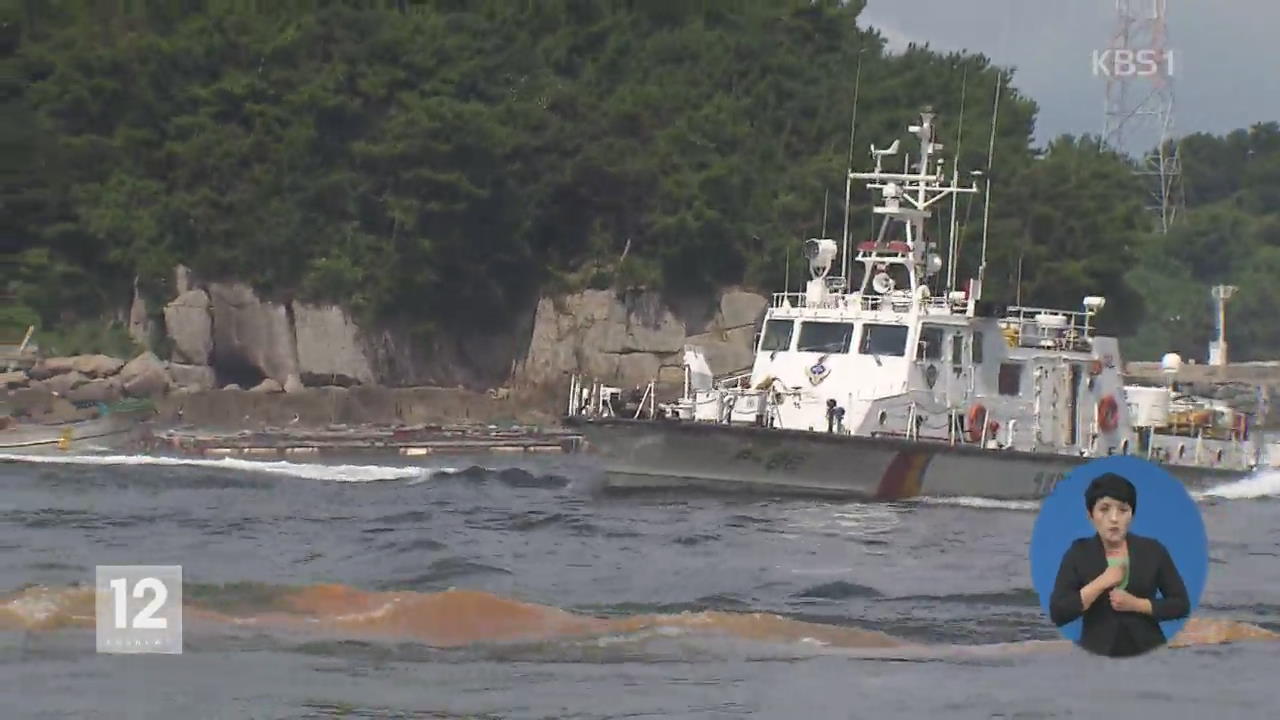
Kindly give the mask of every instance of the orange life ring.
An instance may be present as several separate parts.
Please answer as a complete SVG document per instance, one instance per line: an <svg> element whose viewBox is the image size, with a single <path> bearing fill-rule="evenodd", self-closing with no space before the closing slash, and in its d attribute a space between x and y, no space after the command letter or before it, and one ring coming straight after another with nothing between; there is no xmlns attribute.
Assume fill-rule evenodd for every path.
<svg viewBox="0 0 1280 720"><path fill-rule="evenodd" d="M1097 421L1100 428L1105 432L1110 432L1115 430L1118 425L1118 405L1113 395L1107 395L1100 400L1097 407Z"/></svg>
<svg viewBox="0 0 1280 720"><path fill-rule="evenodd" d="M978 442L982 439L983 431L987 417L987 409L980 403L975 403L970 409L967 415L965 434L967 438L970 442Z"/></svg>

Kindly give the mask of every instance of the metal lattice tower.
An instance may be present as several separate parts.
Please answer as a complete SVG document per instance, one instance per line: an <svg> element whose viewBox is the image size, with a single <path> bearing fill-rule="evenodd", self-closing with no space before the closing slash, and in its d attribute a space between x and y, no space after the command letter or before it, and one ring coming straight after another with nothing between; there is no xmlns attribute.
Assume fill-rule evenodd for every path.
<svg viewBox="0 0 1280 720"><path fill-rule="evenodd" d="M1138 158L1137 174L1145 178L1151 197L1148 207L1155 215L1157 229L1165 233L1179 216L1184 201L1178 143L1174 136L1174 116L1175 102L1173 80L1175 65L1173 52L1167 46L1166 0L1116 0L1116 26L1107 51L1095 55L1094 70L1106 77L1106 99L1104 113L1104 143L1119 153L1133 155Z"/></svg>

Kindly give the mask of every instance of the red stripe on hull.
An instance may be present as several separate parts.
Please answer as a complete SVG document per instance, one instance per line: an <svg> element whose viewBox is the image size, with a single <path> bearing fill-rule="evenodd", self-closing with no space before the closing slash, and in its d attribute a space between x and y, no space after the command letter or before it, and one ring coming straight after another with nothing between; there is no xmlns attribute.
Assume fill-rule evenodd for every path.
<svg viewBox="0 0 1280 720"><path fill-rule="evenodd" d="M898 500L918 496L921 490L924 473L932 457L932 453L920 451L899 451L890 462L882 476L876 492L875 500Z"/></svg>

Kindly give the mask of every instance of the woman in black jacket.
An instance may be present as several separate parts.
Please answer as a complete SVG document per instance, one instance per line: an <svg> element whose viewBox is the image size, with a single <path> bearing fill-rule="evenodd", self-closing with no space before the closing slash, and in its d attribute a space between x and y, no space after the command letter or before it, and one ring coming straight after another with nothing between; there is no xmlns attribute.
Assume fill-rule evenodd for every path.
<svg viewBox="0 0 1280 720"><path fill-rule="evenodd" d="M1083 615L1083 628L1079 644L1091 652L1112 657L1126 657L1140 654L1162 645L1166 640L1158 622L1186 617L1190 608L1186 587L1166 548L1158 540L1128 533L1137 505L1136 489L1128 480L1113 473L1106 473L1092 481L1085 493L1085 502L1090 520L1097 532L1092 537L1076 539L1063 556L1050 600L1050 617L1056 625L1062 626Z"/></svg>

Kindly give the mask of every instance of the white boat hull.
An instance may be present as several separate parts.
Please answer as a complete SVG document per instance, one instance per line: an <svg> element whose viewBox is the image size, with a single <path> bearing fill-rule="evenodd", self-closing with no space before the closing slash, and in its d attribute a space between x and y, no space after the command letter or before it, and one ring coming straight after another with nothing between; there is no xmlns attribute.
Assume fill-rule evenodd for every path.
<svg viewBox="0 0 1280 720"><path fill-rule="evenodd" d="M968 496L1003 499L1034 499L1046 496L1071 469L1091 459L1063 455L980 449L970 446L747 427L722 424L609 419L574 422L584 439L582 451L604 469L609 487L630 488L691 487L749 489L896 501L921 496L946 497ZM1190 488L1203 488L1246 475L1242 470L1165 466Z"/></svg>

